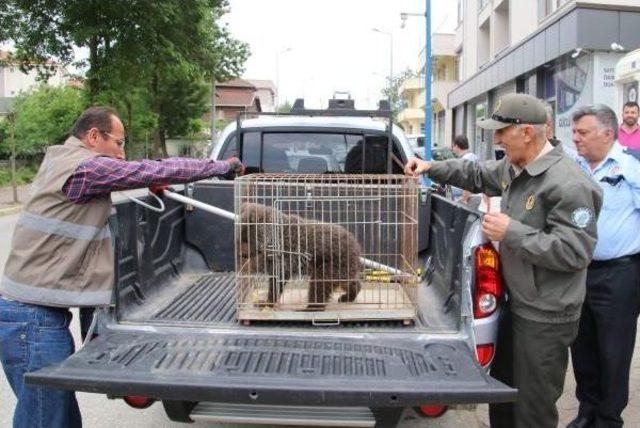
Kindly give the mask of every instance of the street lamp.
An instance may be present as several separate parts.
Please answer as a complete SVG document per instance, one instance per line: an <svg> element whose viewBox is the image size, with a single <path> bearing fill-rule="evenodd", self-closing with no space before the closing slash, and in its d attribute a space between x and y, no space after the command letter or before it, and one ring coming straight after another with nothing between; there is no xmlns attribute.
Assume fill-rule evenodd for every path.
<svg viewBox="0 0 640 428"><path fill-rule="evenodd" d="M393 83L393 34L390 32L384 31L377 28L373 28L372 31L385 35L389 37L390 44L390 48L389 79L389 85L391 86Z"/></svg>
<svg viewBox="0 0 640 428"><path fill-rule="evenodd" d="M286 48L276 53L276 87L275 108L277 113L279 106L280 98L279 94L280 90L279 71L279 67L280 55L291 51L292 50L291 46Z"/></svg>
<svg viewBox="0 0 640 428"><path fill-rule="evenodd" d="M409 16L413 16L424 17L426 22L425 31L426 29L425 50L425 132L425 159L430 161L432 156L431 151L431 144L432 146L431 135L432 106L431 103L431 45L431 0L425 0L425 14L415 13L401 13L401 28L405 28L405 22ZM431 180L426 180L427 184L429 184Z"/></svg>

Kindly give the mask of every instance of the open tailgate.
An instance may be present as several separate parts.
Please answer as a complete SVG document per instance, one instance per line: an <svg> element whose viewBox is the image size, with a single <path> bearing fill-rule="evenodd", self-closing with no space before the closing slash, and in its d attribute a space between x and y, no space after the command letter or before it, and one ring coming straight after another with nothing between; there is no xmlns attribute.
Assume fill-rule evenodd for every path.
<svg viewBox="0 0 640 428"><path fill-rule="evenodd" d="M468 346L461 340L431 340L379 338L368 334L325 337L320 334L288 334L211 332L203 333L168 333L129 331L106 331L62 363L26 375L26 384L115 395L141 395L159 399L267 404L391 407L434 403L445 404L514 401L517 391L488 376L478 364Z"/></svg>

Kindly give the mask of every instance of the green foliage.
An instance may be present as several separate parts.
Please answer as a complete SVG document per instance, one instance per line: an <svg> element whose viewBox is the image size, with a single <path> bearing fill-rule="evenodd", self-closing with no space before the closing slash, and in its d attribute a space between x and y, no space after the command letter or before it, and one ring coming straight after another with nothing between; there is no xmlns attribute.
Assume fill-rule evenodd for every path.
<svg viewBox="0 0 640 428"><path fill-rule="evenodd" d="M16 168L16 181L17 185L30 184L33 180L39 168L35 165L27 165ZM0 167L0 187L11 185L11 171L9 167Z"/></svg>
<svg viewBox="0 0 640 428"><path fill-rule="evenodd" d="M18 155L32 155L43 152L49 145L62 143L67 136L74 122L86 106L86 100L81 90L68 87L54 87L43 85L32 91L18 96L12 108L15 118L15 133L16 151ZM10 149L9 144L3 144L3 152L8 153ZM8 135L3 139L9 143Z"/></svg>
<svg viewBox="0 0 640 428"><path fill-rule="evenodd" d="M277 107L276 110L279 113L287 113L291 112L293 105L287 100L282 104Z"/></svg>
<svg viewBox="0 0 640 428"><path fill-rule="evenodd" d="M149 156L151 146L148 142L152 137L158 123L158 118L156 114L151 111L149 94L142 88L134 88L126 97L118 91L104 90L97 95L96 104L101 105L107 105L113 107L120 114L127 133L127 142L126 151L128 159L139 159Z"/></svg>
<svg viewBox="0 0 640 428"><path fill-rule="evenodd" d="M385 99L389 100L391 108L395 116L398 112L404 108L400 91L404 82L409 79L417 76L417 73L407 68L406 70L397 75L392 77L391 79L387 77L386 81L386 85L382 90L382 94Z"/></svg>
<svg viewBox="0 0 640 428"><path fill-rule="evenodd" d="M73 48L77 46L88 50L89 56L83 65L87 67L86 84L90 104L105 103L115 106L122 114L129 140L135 142L134 151L139 148L138 143L147 137L151 127L156 155L166 152L163 141L168 137L193 132L196 121L207 108L210 93L207 83L213 79L223 81L241 74L249 52L246 44L232 38L227 28L218 22L228 9L228 0L192 0L187 3L181 0L68 0L63 2L44 0L3 0L0 14L0 41L12 41L15 47L15 58L22 62L22 69L36 68L44 75L48 73L46 60L53 59L69 65L73 60Z"/></svg>
<svg viewBox="0 0 640 428"><path fill-rule="evenodd" d="M215 128L218 133L222 131L227 125L228 123L229 122L223 119L217 119L216 122ZM209 126L210 128L210 125Z"/></svg>

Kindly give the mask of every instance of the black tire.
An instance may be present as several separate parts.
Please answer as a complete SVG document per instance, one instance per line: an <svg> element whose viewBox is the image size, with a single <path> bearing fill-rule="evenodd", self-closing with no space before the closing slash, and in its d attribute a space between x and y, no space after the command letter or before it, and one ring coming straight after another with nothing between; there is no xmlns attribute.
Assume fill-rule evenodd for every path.
<svg viewBox="0 0 640 428"><path fill-rule="evenodd" d="M197 403L198 402L181 401L163 400L162 403L166 413L169 418L173 421L187 423L192 423L194 422L189 416L191 412Z"/></svg>
<svg viewBox="0 0 640 428"><path fill-rule="evenodd" d="M394 407L390 408L371 408L371 410L374 415L376 421L375 428L395 428L398 426L402 419L404 411L404 408L400 407Z"/></svg>

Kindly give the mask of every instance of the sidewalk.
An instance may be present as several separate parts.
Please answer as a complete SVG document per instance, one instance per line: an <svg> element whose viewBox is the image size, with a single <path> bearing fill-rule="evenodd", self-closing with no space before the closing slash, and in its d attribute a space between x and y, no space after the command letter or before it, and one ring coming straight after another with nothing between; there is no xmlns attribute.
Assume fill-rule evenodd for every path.
<svg viewBox="0 0 640 428"><path fill-rule="evenodd" d="M21 208L21 204L25 201L29 194L29 189L30 185L23 185L18 187L18 196L20 204L15 205L13 201L13 191L12 186L0 187L0 216L13 214L19 212Z"/></svg>

